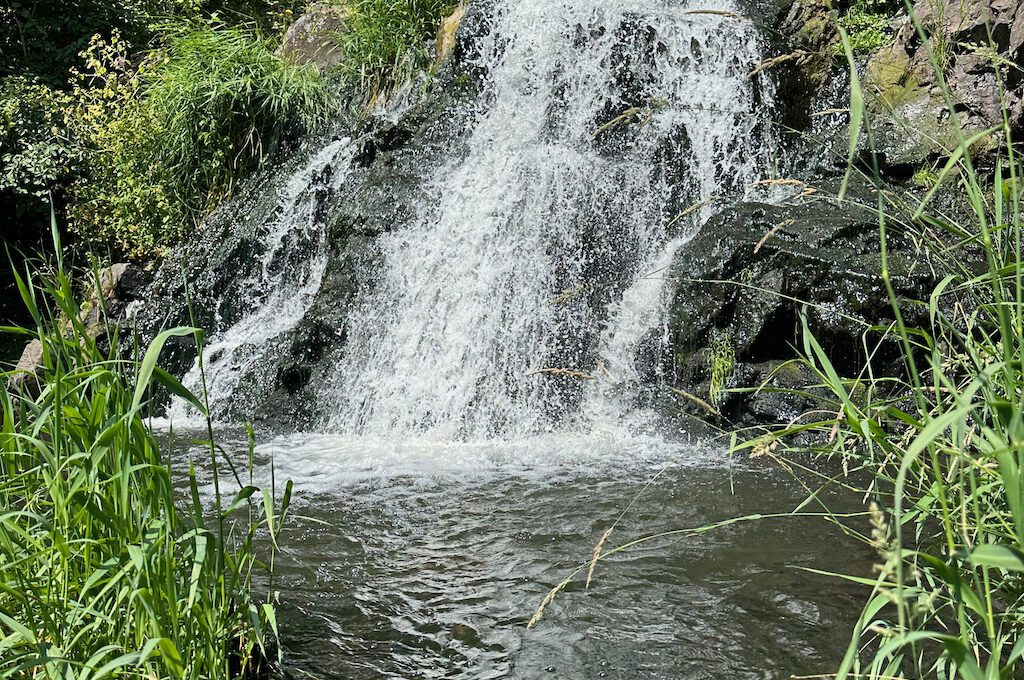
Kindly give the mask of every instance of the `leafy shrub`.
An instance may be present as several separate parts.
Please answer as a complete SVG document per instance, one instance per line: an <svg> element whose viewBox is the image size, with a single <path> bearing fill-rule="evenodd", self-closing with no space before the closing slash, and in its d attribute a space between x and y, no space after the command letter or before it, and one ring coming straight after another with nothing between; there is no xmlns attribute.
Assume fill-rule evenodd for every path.
<svg viewBox="0 0 1024 680"><path fill-rule="evenodd" d="M65 111L66 120L86 160L86 172L71 185L68 218L71 230L95 245L107 245L130 256L144 256L179 238L184 231L175 203L168 195L160 164L152 162L156 137L160 132L158 123L144 105L140 77L152 64L149 58L134 72L130 63L130 45L115 32L108 42L95 35L83 55L86 62L83 70L73 70L71 104Z"/></svg>
<svg viewBox="0 0 1024 680"><path fill-rule="evenodd" d="M273 35L282 34L292 22L296 15L302 12L305 6L310 3L306 0L176 0L187 11L181 12L182 16L195 18L202 17L216 17L231 23L252 23L262 32Z"/></svg>
<svg viewBox="0 0 1024 680"><path fill-rule="evenodd" d="M429 41L434 37L441 19L452 12L456 4L453 0L352 0L348 4L350 14L344 31L338 35L346 56L341 68L350 76L358 79L370 95L401 83L415 70L425 63L429 55Z"/></svg>
<svg viewBox="0 0 1024 680"><path fill-rule="evenodd" d="M74 146L70 144L62 113L70 100L67 95L35 80L23 77L0 78L0 190L18 197L35 199L42 206L50 188L73 175L81 160ZM15 206L24 204L16 201Z"/></svg>
<svg viewBox="0 0 1024 680"><path fill-rule="evenodd" d="M0 75L25 75L38 78L49 85L61 87L65 84L68 69L78 60L79 53L87 47L90 36L118 31L131 39L142 39L148 35L148 17L171 16L176 0L64 0L60 2L41 0L21 0L17 2L4 3L0 10Z"/></svg>
<svg viewBox="0 0 1024 680"><path fill-rule="evenodd" d="M848 34L850 44L855 54L867 53L887 44L892 36L891 22L897 11L903 7L903 3L895 0L855 0L840 15L838 23ZM833 56L843 58L843 48L841 44L836 44Z"/></svg>
<svg viewBox="0 0 1024 680"><path fill-rule="evenodd" d="M137 69L131 68L129 47L115 34L109 42L95 38L86 52L86 69L76 74L75 107L69 117L87 151L90 172L73 186L69 219L72 230L93 242L109 243L129 257L142 257L164 251L196 226L209 209L230 192L238 178L253 167L296 126L315 123L326 115L330 99L325 85L314 67L289 65L272 51L272 43L251 30L214 24L189 25L170 34L166 48L149 54Z"/></svg>

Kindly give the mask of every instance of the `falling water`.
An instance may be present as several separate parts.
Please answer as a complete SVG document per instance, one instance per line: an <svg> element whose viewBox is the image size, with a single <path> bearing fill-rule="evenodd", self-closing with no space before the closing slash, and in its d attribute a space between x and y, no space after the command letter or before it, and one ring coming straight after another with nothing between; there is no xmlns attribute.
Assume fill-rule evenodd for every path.
<svg viewBox="0 0 1024 680"><path fill-rule="evenodd" d="M262 375L267 363L264 358L275 348L275 342L302 320L321 285L327 262L326 226L318 216L317 209L325 185L336 190L347 176L353 154L353 144L349 138L343 138L332 142L319 151L284 184L278 199L278 207L259 235L262 247L257 268L241 288L248 291L251 312L229 327L215 334L184 379L183 384L196 394L203 394L204 380L211 414L216 418L223 417L244 392L271 389L274 376ZM187 422L197 414L184 401L174 400L168 412L170 419L177 422Z"/></svg>
<svg viewBox="0 0 1024 680"><path fill-rule="evenodd" d="M488 75L466 153L434 173L415 222L378 238L382 256L347 321L347 351L324 398L332 400L331 428L364 435L464 439L523 436L565 427L587 427L580 421L609 415L611 386L637 379L633 358L640 339L664 320L664 270L710 209L690 207L713 195L740 191L767 166L771 86L747 76L761 60L759 32L728 2L691 4L660 0L502 0L480 59Z"/></svg>

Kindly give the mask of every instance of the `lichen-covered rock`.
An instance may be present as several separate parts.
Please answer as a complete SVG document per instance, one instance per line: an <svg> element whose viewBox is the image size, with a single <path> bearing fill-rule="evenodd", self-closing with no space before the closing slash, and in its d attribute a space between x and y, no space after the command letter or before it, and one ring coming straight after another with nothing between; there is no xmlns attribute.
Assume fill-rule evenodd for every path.
<svg viewBox="0 0 1024 680"><path fill-rule="evenodd" d="M465 4L459 4L451 14L443 19L440 24L436 41L436 52L435 57L437 61L443 61L449 58L453 53L457 43L457 33L462 21L466 14L467 8Z"/></svg>
<svg viewBox="0 0 1024 680"><path fill-rule="evenodd" d="M815 96L828 84L834 69L833 49L838 42L838 35L828 0L795 0L779 24L777 31L785 40L779 47L780 53L773 58L777 63L777 73L780 83L779 99L785 111L788 127L801 130L811 127L811 116Z"/></svg>
<svg viewBox="0 0 1024 680"><path fill-rule="evenodd" d="M1003 105L1009 111L1011 127L1019 130L1024 122L1024 86L1019 68L1024 62L1024 1L1016 0L917 0L913 10L922 27L930 34L933 53L941 67L953 101L953 112L949 109L929 54L910 18L902 16L893 42L871 55L867 63L864 86L868 107L873 116L877 148L886 166L918 165L930 158L947 155L957 146L960 135L966 137L1003 123ZM998 141L995 136L979 138L972 150L976 155L995 149ZM996 69L1004 81L1005 90L1000 92Z"/></svg>
<svg viewBox="0 0 1024 680"><path fill-rule="evenodd" d="M333 67L344 60L344 52L337 38L337 34L344 30L350 10L340 2L314 2L288 29L283 38L280 50L282 55L291 62L297 64L312 64L322 69Z"/></svg>

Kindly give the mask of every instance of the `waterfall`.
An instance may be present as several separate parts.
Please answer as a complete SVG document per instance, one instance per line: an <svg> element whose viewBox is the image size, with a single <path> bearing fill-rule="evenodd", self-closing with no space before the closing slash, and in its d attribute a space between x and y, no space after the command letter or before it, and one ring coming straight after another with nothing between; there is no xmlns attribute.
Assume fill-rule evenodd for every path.
<svg viewBox="0 0 1024 680"><path fill-rule="evenodd" d="M772 100L770 84L747 76L761 60L761 37L729 1L689 3L661 0L499 0L480 60L487 77L465 151L432 174L414 222L378 237L380 259L348 316L346 352L324 391L332 429L361 435L465 439L523 436L563 428L588 427L586 421L613 410L610 387L638 379L633 357L639 340L662 322L666 286L663 271L710 210L691 207L712 195L739 192L767 168Z"/></svg>
<svg viewBox="0 0 1024 680"><path fill-rule="evenodd" d="M277 387L281 369L295 362L291 343L316 303L319 323L335 344L320 354L304 395L324 430L374 438L458 441L645 429L633 396L649 376L637 352L663 329L672 286L666 275L676 253L713 212L713 196L740 195L771 166L773 89L766 77L749 75L761 61L762 36L729 0L492 0L488 34L476 38L471 72L484 74L477 96L440 133L454 136L448 156L423 163L412 173L370 173L359 143L338 139L317 150L277 189L276 208L256 215L252 267L245 270L231 308L249 310L217 325L183 384L199 393L205 384L214 418L255 417ZM365 231L369 256L335 260L327 226L340 211L359 230L360 194L349 187L369 187L376 195L414 197L393 223ZM352 268L351 298L337 301L331 266ZM183 402L174 402L168 415L179 422L195 416ZM413 193L391 183L416 173ZM322 309L338 311L324 327Z"/></svg>
<svg viewBox="0 0 1024 680"><path fill-rule="evenodd" d="M318 151L283 184L278 197L278 205L270 219L261 225L257 237L262 249L256 254L258 265L241 287L250 299L244 301L251 311L235 323L214 334L182 382L195 394L202 394L205 386L211 415L216 418L224 418L245 393L272 389L273 375L264 375L267 355L277 347L275 343L302 320L321 284L327 264L326 226L316 213L324 188L337 189L347 176L354 151L352 140L344 138L332 142ZM187 422L196 418L195 410L182 400L174 399L167 415L174 422Z"/></svg>

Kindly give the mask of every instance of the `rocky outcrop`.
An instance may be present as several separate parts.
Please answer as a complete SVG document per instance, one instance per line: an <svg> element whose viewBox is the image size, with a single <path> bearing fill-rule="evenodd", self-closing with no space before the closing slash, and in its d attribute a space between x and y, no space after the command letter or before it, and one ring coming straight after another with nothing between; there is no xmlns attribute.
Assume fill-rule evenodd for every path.
<svg viewBox="0 0 1024 680"><path fill-rule="evenodd" d="M126 308L137 300L147 278L146 273L138 266L125 263L118 263L99 270L88 289L87 294L80 307L80 320L88 336L102 343L106 341L104 336L108 329L108 321L123 318ZM32 339L25 347L9 379L9 386L23 386L36 376L43 363L43 346L40 340Z"/></svg>
<svg viewBox="0 0 1024 680"><path fill-rule="evenodd" d="M280 50L282 55L291 62L297 64L312 64L322 69L330 68L342 62L344 58L344 52L338 39L338 34L344 30L350 10L339 2L315 2L289 27L283 38Z"/></svg>
<svg viewBox="0 0 1024 680"><path fill-rule="evenodd" d="M890 325L894 315L882 280L877 223L874 214L853 202L811 197L784 204L742 203L727 208L703 226L695 238L682 249L672 268L677 281L670 323L671 343L662 361L662 373L672 377L672 385L684 395L691 395L716 408L728 421L745 423L788 420L809 407L802 399L768 390L758 395L719 393L721 387L756 387L766 382L773 388L791 388L814 382L791 362L803 346L801 315L806 315L808 326L841 374L856 375L866 360L864 338L873 343L881 337L869 328ZM899 298L907 300L926 299L936 280L911 241L897 233L890 235L890 267ZM880 375L894 375L902 371L897 345L885 342L871 360ZM679 403L689 410L707 410L699 401L683 399ZM909 324L921 320L909 304L904 311Z"/></svg>
<svg viewBox="0 0 1024 680"><path fill-rule="evenodd" d="M947 102L930 55L911 17L902 11L891 21L893 40L869 54L857 56L866 108L871 120L874 145L883 174L900 177L935 159L948 156L958 145L961 135L966 138L1003 123L1003 105L1015 132L1024 129L1024 0L916 0L913 14L930 38L931 49L949 90L952 106ZM776 55L764 64L777 78L786 127L798 131L798 142L806 148L810 166L841 166L847 161L848 116L842 115L849 105L848 76L831 4L825 0L796 0L783 9L777 24ZM971 148L976 158L983 158L1000 145L998 134L978 137Z"/></svg>
<svg viewBox="0 0 1024 680"><path fill-rule="evenodd" d="M1024 122L1024 81L1019 67L1024 64L1024 3L1020 0L918 0L914 7L915 14L922 27L931 35L932 57L921 40L917 29L909 17L902 17L893 43L873 54L867 62L864 84L869 110L874 114L876 142L884 163L891 166L922 163L932 157L948 155L958 145L958 126L965 137L1003 123L1003 105L1009 113L1011 127L1019 130ZM946 101L932 61L933 56L941 67L953 102L952 112ZM978 141L972 150L980 155L996 147L999 139L994 135ZM1001 94L997 71L1006 87Z"/></svg>
<svg viewBox="0 0 1024 680"><path fill-rule="evenodd" d="M798 130L811 129L815 99L833 76L835 61L832 55L838 42L838 35L828 0L794 0L778 27L778 33L786 39L780 47L781 53L766 62L765 67L775 70L780 84L779 100L784 108L788 127Z"/></svg>

